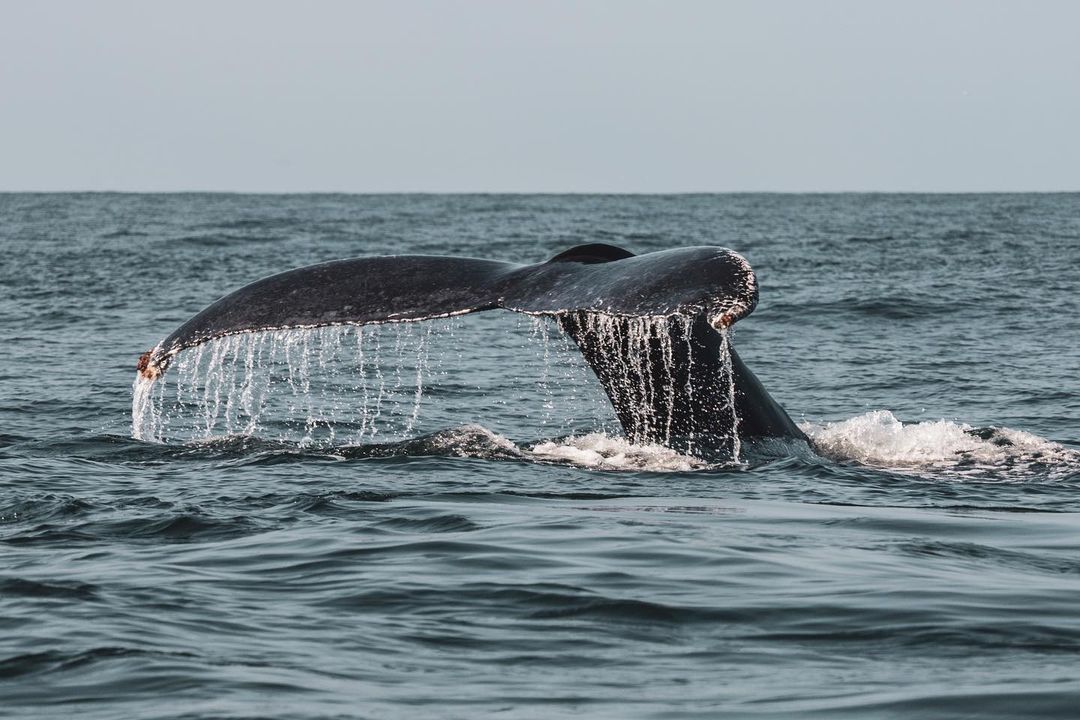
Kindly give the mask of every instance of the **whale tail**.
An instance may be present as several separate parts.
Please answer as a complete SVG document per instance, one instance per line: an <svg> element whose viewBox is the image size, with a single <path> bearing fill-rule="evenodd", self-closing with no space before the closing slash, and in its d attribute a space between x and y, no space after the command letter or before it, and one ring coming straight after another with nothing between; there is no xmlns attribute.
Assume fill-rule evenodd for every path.
<svg viewBox="0 0 1080 720"><path fill-rule="evenodd" d="M541 264L525 265L484 259L425 256L384 256L334 261L288 271L259 280L224 297L190 319L140 358L136 370L147 380L159 378L179 351L228 335L281 329L408 322L500 308L529 314L553 316L576 343L606 391L629 438L637 442L654 442L677 447L721 447L746 437L804 436L729 347L726 328L752 311L757 301L757 283L749 264L737 253L718 247L685 248L638 255L612 245L590 244L574 247Z"/></svg>

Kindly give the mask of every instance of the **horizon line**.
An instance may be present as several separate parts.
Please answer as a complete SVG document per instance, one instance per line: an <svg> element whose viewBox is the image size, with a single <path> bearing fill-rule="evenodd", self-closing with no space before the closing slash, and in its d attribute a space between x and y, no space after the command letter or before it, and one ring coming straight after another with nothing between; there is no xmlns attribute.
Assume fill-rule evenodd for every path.
<svg viewBox="0 0 1080 720"><path fill-rule="evenodd" d="M1051 195L1080 193L1080 189L1063 190L699 190L677 191L589 191L571 190L567 191L477 190L458 190L454 191L422 190L357 191L345 190L113 190L16 190L0 189L0 195L36 194L75 195L95 194L136 195L341 195L368 196L486 196L501 195L530 196L696 196L719 195Z"/></svg>

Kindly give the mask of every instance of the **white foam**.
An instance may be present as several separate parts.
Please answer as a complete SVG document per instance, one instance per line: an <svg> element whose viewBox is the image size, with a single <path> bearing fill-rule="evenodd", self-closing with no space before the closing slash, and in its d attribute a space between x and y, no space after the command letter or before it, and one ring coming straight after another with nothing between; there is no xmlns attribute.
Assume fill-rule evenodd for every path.
<svg viewBox="0 0 1080 720"><path fill-rule="evenodd" d="M1080 453L1033 434L1007 428L994 428L974 434L972 426L948 420L942 420L903 424L890 411L878 410L835 423L807 424L801 426L822 454L837 460L852 460L866 465L902 470L928 470L954 477L986 476L991 472L1003 479L1026 476L1038 471L1053 474L1080 470Z"/></svg>
<svg viewBox="0 0 1080 720"><path fill-rule="evenodd" d="M591 433L586 435L539 443L528 450L527 454L536 460L562 462L595 469L634 470L676 472L703 469L713 466L698 458L682 454L664 446L652 444L634 444L624 438L611 436L601 433Z"/></svg>

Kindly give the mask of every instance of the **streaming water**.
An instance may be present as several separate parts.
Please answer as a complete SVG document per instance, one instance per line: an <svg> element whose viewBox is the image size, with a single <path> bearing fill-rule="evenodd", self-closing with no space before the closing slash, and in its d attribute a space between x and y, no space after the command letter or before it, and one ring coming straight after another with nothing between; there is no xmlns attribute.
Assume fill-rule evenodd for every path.
<svg viewBox="0 0 1080 720"><path fill-rule="evenodd" d="M418 324L400 324L292 329L230 335L178 353L167 372L156 380L137 375L132 392L132 434L136 439L160 442L178 442L236 435L327 445L404 438L413 432L420 418L426 384L438 379L443 355L430 356L431 343L451 331L454 320L441 319Z"/></svg>
<svg viewBox="0 0 1080 720"><path fill-rule="evenodd" d="M229 335L178 353L166 374L151 380L137 372L132 394L132 436L138 440L161 442L205 441L235 435L326 446L402 441L419 433L425 385L440 386L443 358L464 356L462 347L452 347L454 328L466 321L460 317L419 322L289 329ZM660 447L671 444L676 405L713 390L696 387L693 376L678 381L674 346L689 345L692 319L680 316L620 317L584 312L578 318L581 337L597 351L593 360L614 403L629 413L627 442L632 446ZM578 372L555 378L552 371L557 316L539 316L531 318L531 338L539 343L542 370L535 383L544 396L542 425L550 424L555 414L568 418L583 409L555 402L589 381ZM730 448L729 461L739 463L740 447L728 329L721 330L721 387L716 399L733 424L719 433ZM384 335L392 336L393 354L384 358L381 352ZM680 457L673 468L707 466L675 454ZM560 459L572 460L579 445L569 444ZM693 429L686 439L691 457L696 439ZM563 357L574 351L566 342L556 351ZM385 377L395 378L388 387Z"/></svg>

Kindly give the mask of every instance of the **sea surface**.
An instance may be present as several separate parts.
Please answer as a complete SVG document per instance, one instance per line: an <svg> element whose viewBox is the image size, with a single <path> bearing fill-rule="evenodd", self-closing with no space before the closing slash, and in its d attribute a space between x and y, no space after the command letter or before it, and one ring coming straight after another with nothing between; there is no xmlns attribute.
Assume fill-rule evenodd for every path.
<svg viewBox="0 0 1080 720"><path fill-rule="evenodd" d="M664 196L450 195L6 194L0 202L0 716L18 718L819 718L1076 718L1080 707L1080 195L692 195ZM758 273L760 304L731 334L743 359L813 440L722 463L626 442L594 377L553 323L500 311L410 325L281 333L244 346L219 343L176 364L157 387L149 414L131 411L137 356L219 296L276 271L342 257L407 253L458 255L534 263L589 241L616 244L638 253L690 245L723 245L743 253Z"/></svg>

